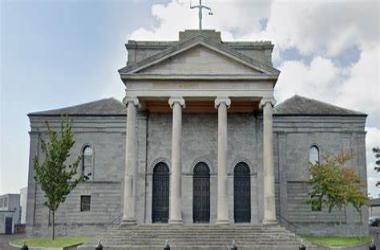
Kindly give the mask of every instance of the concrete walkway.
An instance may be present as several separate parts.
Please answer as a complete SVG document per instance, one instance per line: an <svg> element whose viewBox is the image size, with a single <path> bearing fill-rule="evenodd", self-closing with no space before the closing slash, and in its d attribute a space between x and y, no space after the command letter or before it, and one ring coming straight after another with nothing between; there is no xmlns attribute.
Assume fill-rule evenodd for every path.
<svg viewBox="0 0 380 250"><path fill-rule="evenodd" d="M10 235L0 234L0 249L3 250L14 250L19 248L16 248L9 246L8 242L14 239L21 238L25 237L25 234L20 234Z"/></svg>

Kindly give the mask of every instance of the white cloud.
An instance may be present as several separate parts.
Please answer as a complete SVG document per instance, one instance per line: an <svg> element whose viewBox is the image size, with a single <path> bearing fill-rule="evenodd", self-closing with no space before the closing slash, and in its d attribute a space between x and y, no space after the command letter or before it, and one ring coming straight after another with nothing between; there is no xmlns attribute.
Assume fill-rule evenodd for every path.
<svg viewBox="0 0 380 250"><path fill-rule="evenodd" d="M232 32L237 35L245 35L254 32L259 32L261 27L260 21L268 17L270 10L270 5L271 1L256 1L237 0L233 1L221 1L217 3L210 1L203 1L204 4L212 8L214 15L210 16L204 10L203 21L203 29L210 29L223 30L223 40L233 40ZM141 40L174 40L178 39L178 31L182 31L186 29L198 29L198 9L189 10L189 0L174 0L167 4L157 4L152 6L152 14L160 23L158 27L140 28L131 34L130 39ZM192 1L195 6L199 1Z"/></svg>
<svg viewBox="0 0 380 250"><path fill-rule="evenodd" d="M379 72L380 68L380 46L375 47L368 47L362 51L359 61L353 65L349 72L348 79L344 81L342 86L339 90L340 93L337 98L336 103L345 106L358 109L368 113L380 127L380 76Z"/></svg>
<svg viewBox="0 0 380 250"><path fill-rule="evenodd" d="M223 40L272 40L276 46L277 55L279 50L295 47L304 55L312 55L316 53L328 57L333 57L339 55L347 49L354 48L366 49L375 45L380 41L380 1L376 0L359 1L355 0L345 1L341 0L331 1L324 0L316 1L295 1L273 0L269 1L259 0L254 1L238 0L226 0L222 1L202 1L209 6L213 8L214 16L208 16L205 10L203 19L204 27L223 31ZM173 0L166 4L156 4L152 6L151 13L160 23L155 27L142 27L131 34L129 39L144 40L177 40L179 31L189 29L196 29L198 25L198 19L197 10L189 10L189 0ZM266 30L261 30L263 20L268 20ZM193 5L198 3L194 0Z"/></svg>
<svg viewBox="0 0 380 250"><path fill-rule="evenodd" d="M266 1L226 0L217 2L204 0L203 3L213 8L214 16L204 16L205 28L211 28L222 31L223 40L270 40L276 45L273 55L277 61L281 62L281 74L275 90L276 97L280 101L297 93L348 108L368 113L372 128L368 128L367 140L368 180L370 192L378 192L372 185L377 182L379 174L371 170L374 166L374 160L369 151L373 145L373 141L380 142L380 132L380 45L380 0L348 0L290 1L280 0ZM189 10L189 2L185 0L173 0L167 4L157 4L152 7L152 15L159 20L159 26L141 28L132 33L129 38L139 40L177 40L179 31L197 27L197 14L195 10ZM357 48L360 52L360 59L349 66L342 67L333 63L335 58L353 48ZM300 53L311 57L311 64L306 64L300 60L286 61L279 57L280 51L288 48L296 48ZM268 21L265 29L261 31L261 23L264 19Z"/></svg>
<svg viewBox="0 0 380 250"><path fill-rule="evenodd" d="M294 94L299 94L335 104L347 108L364 112L370 115L370 120L380 125L380 77L379 73L380 65L380 46L376 46L362 51L359 61L351 66L345 68L341 68L333 64L332 60L324 57L314 57L309 66L300 61L286 61L280 66L281 74L275 90L276 96L280 102Z"/></svg>
<svg viewBox="0 0 380 250"><path fill-rule="evenodd" d="M336 56L345 50L356 46L362 48L370 47L377 43L380 39L380 19L379 14L380 2L376 0L358 1L288 1L278 0L273 2L267 29L263 35L273 40L278 47L282 48L297 47L301 53L309 55L315 53L324 54L328 56Z"/></svg>
<svg viewBox="0 0 380 250"><path fill-rule="evenodd" d="M197 17L189 10L189 6L187 1L181 0L175 0L167 4L156 4L152 6L151 11L152 16L156 18L159 22L159 26L147 28L143 27L135 31L131 34L130 39L143 40L178 40L178 31L184 30L184 28L196 28Z"/></svg>
<svg viewBox="0 0 380 250"><path fill-rule="evenodd" d="M238 0L226 0L222 1L202 1L213 9L214 15L209 17L204 10L204 28L210 28L223 31L223 40L272 40L276 46L277 55L279 50L295 47L303 54L308 55L318 54L330 57L336 56L348 49L356 47L363 49L376 45L380 40L380 1L376 0L359 1L355 0L347 1L340 0L332 1L323 0L317 1L295 1L273 0L269 1L259 0L254 1ZM151 13L159 22L158 27L142 27L131 34L129 39L144 40L177 40L179 31L189 29L196 29L198 25L198 19L197 10L189 10L189 0L173 0L167 4L156 4L152 6ZM261 30L263 20L268 20L266 30ZM194 0L193 5L198 3Z"/></svg>
<svg viewBox="0 0 380 250"><path fill-rule="evenodd" d="M343 77L344 72L338 68L328 59L320 57L315 57L308 66L300 61L290 61L284 62L282 66L280 67L281 73L275 89L278 101L282 101L285 99L290 97L295 94L303 95L318 99L322 98L327 101L333 99L334 93L338 87L337 84Z"/></svg>

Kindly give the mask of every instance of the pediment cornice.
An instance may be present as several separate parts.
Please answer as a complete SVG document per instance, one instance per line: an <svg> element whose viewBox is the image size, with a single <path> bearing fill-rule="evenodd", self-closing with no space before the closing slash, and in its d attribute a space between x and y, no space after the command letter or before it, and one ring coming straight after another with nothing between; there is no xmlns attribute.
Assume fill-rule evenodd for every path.
<svg viewBox="0 0 380 250"><path fill-rule="evenodd" d="M244 55L233 49L232 49L220 42L213 40L202 34L198 34L185 40L178 43L160 52L142 60L142 61L136 63L125 67L119 70L120 75L122 79L126 79L131 77L133 74L134 78L138 75L143 75L145 79L151 75L145 75L141 71L150 67L158 64L164 61L173 56L178 55L193 48L197 46L201 46L209 49L219 54L229 58L234 61L252 69L257 72L264 76L278 77L280 72L276 69L271 66L258 61L250 57ZM230 78L235 76L231 75ZM154 77L158 77L156 74ZM164 77L162 74L160 77Z"/></svg>

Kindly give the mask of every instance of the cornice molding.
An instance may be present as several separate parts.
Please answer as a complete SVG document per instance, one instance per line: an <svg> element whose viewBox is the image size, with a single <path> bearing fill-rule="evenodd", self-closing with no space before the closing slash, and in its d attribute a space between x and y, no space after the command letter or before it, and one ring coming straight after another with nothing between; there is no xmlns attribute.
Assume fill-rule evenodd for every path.
<svg viewBox="0 0 380 250"><path fill-rule="evenodd" d="M122 80L212 80L251 80L266 80L277 81L279 75L258 75L254 74L250 75L240 74L233 75L229 74L220 74L216 75L212 74L174 74L166 74L168 75L160 74L120 74Z"/></svg>

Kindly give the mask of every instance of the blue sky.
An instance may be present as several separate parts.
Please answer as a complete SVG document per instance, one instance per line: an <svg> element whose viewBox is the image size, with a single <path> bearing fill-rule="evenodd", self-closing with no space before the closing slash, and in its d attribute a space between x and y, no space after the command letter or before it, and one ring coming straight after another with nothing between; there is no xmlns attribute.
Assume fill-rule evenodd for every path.
<svg viewBox="0 0 380 250"><path fill-rule="evenodd" d="M123 94L123 86L116 71L126 63L125 42L129 39L156 40L168 40L177 38L178 31L197 27L197 12L189 10L189 0L146 1L142 0L64 0L10 1L0 0L1 17L0 78L0 193L15 192L27 184L27 173L29 153L29 124L26 113L72 105L110 96L121 98ZM378 1L317 1L309 2L265 1L229 0L217 1L203 1L213 8L214 16L205 16L204 21L205 28L213 28L223 32L223 40L270 40L276 45L273 58L276 66L282 71L276 90L276 97L279 102L296 93L368 113L367 133L367 148L380 144L380 125L379 52L380 36L379 25L380 7ZM379 179L374 171L368 170L371 195L379 193L373 184ZM373 169L373 157L368 153L368 168Z"/></svg>
<svg viewBox="0 0 380 250"><path fill-rule="evenodd" d="M7 192L18 192L19 188L27 184L27 174L29 142L28 134L29 124L26 114L32 111L42 110L76 104L104 97L112 96L117 92L123 93L123 88L118 76L117 69L125 65L126 55L124 44L129 33L141 26L154 24L155 20L149 15L151 2L93 1L1 1L1 138L0 164L1 170L0 193Z"/></svg>

